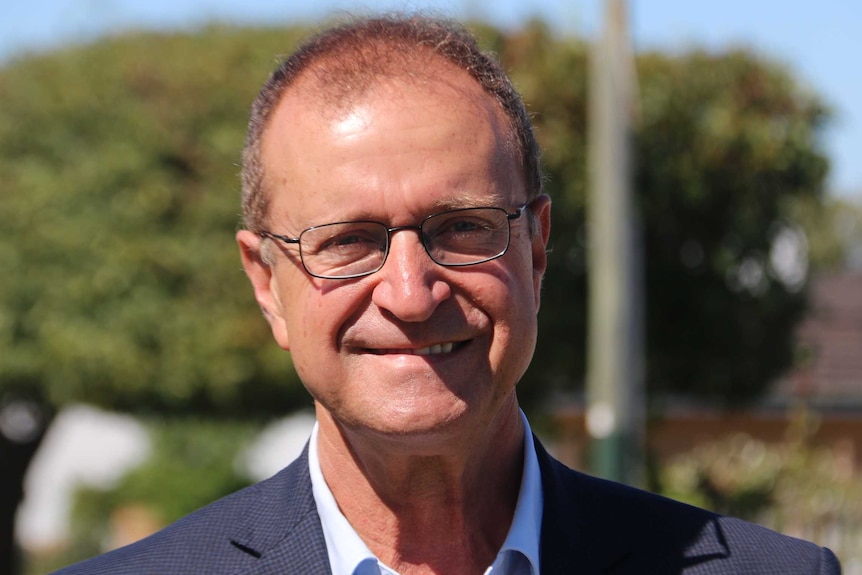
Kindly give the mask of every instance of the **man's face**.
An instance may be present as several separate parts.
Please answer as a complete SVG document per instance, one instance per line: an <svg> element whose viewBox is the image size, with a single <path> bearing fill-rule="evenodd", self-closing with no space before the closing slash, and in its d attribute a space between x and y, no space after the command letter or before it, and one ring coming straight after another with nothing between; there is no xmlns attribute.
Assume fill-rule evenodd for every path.
<svg viewBox="0 0 862 575"><path fill-rule="evenodd" d="M426 253L415 229L392 233L390 252L381 271L349 281L312 278L303 270L296 246L272 245L274 263L268 267L259 260L260 238L246 231L238 234L247 271L279 345L290 351L297 373L318 404L347 429L401 437L461 434L489 428L497 414L518 408L513 389L529 364L535 346L537 313L549 223L549 204L545 196L531 204L540 228L531 238L527 214L512 222L509 251L499 259L468 267L448 268L435 264ZM351 220L376 220L390 227L419 224L425 216L453 208L494 206L513 213L527 198L516 155L504 144L508 127L493 101L465 73L442 67L435 79L426 82L390 80L339 111L324 108L304 91L289 92L273 114L262 148L269 203L269 232L296 237L307 227Z"/></svg>

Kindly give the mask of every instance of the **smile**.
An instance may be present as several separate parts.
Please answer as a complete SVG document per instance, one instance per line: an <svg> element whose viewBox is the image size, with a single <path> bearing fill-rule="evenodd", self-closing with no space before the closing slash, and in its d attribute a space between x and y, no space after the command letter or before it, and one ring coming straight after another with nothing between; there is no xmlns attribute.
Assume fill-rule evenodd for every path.
<svg viewBox="0 0 862 575"><path fill-rule="evenodd" d="M437 344L426 347L414 349L408 348L382 349L370 349L369 352L378 355L394 354L423 356L447 354L459 348L463 342L458 343L454 342L448 342Z"/></svg>

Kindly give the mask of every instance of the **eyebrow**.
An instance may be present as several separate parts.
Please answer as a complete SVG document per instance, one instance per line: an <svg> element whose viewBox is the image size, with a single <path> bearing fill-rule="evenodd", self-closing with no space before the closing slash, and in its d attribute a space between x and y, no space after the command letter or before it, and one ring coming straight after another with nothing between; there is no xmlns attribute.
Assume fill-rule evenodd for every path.
<svg viewBox="0 0 862 575"><path fill-rule="evenodd" d="M430 208L426 215L429 215L450 210L489 207L499 207L508 210L510 201L507 198L507 193L495 191L482 198L474 198L461 195L435 202Z"/></svg>
<svg viewBox="0 0 862 575"><path fill-rule="evenodd" d="M429 216L450 210L489 207L500 207L507 211L510 210L509 200L505 197L508 193L495 191L483 198L474 198L461 195L444 198L429 205L423 214L418 215L419 220ZM372 221L390 225L389 218L385 218L364 209L362 211L351 214L334 215L337 213L325 215L326 220L307 224L301 230L333 223L364 221Z"/></svg>

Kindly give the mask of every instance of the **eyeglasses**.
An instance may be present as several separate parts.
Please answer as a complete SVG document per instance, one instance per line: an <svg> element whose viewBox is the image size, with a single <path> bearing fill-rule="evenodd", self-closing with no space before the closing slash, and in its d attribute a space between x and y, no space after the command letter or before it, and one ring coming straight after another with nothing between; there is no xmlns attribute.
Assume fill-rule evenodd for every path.
<svg viewBox="0 0 862 575"><path fill-rule="evenodd" d="M324 279L350 279L372 274L383 267L389 252L391 233L403 230L417 230L424 249L435 263L448 267L468 266L483 263L500 257L506 253L510 240L511 222L519 218L527 207L526 203L512 213L497 207L480 207L451 210L427 216L419 225L390 227L375 221L357 221L341 222L311 227L303 231L295 238L264 231L257 232L259 236L276 240L289 244L298 244L303 267L312 276Z"/></svg>

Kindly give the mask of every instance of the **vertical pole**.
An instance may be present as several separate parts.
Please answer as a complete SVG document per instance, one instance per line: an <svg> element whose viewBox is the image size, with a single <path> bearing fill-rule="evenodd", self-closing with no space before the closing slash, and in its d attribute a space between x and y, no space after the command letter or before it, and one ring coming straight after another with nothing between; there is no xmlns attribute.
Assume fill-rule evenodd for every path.
<svg viewBox="0 0 862 575"><path fill-rule="evenodd" d="M589 301L587 379L587 428L591 441L591 466L594 474L630 484L643 484L643 389L642 267L639 247L640 243L632 202L632 128L637 87L632 54L629 42L625 0L606 0L604 29L593 48L590 75L589 173L590 181L587 206L589 255Z"/></svg>

